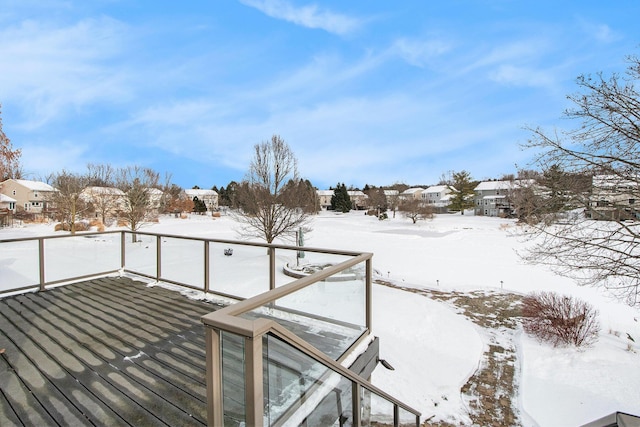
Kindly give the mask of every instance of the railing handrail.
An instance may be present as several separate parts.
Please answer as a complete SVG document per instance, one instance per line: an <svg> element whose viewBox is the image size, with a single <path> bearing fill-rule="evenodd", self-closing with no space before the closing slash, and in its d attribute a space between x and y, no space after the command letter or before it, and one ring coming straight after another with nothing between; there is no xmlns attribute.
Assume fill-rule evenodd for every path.
<svg viewBox="0 0 640 427"><path fill-rule="evenodd" d="M190 236L151 232L133 231L127 229L123 230L109 230L98 232L76 232L75 234L49 235L15 238L0 239L0 244L5 243L24 241L45 240L76 237L83 236L90 236L108 234L131 234L173 238L187 240L191 240L214 243L218 243L258 247L271 248L289 250L301 250L307 252L311 252L326 253L334 255L355 256L363 253L363 252L312 247L270 243L225 239L210 238L194 236Z"/></svg>
<svg viewBox="0 0 640 427"><path fill-rule="evenodd" d="M276 300L291 294L310 285L325 279L337 273L372 258L372 253L360 253L360 254L340 263L316 272L307 276L297 279L290 283L274 289L225 307L222 309L203 316L202 321L206 324L210 316L215 316L218 312L232 316L238 316L247 312L266 305Z"/></svg>

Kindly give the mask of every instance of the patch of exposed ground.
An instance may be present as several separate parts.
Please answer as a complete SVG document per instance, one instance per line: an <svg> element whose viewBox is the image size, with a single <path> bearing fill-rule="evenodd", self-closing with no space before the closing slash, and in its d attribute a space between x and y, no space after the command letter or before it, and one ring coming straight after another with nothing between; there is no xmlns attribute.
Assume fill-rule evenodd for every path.
<svg viewBox="0 0 640 427"><path fill-rule="evenodd" d="M376 283L414 293L449 304L479 327L485 345L485 349L478 369L461 389L461 393L469 409L468 414L474 425L483 426L514 426L521 425L516 399L518 383L516 377L516 350L514 342L514 335L521 318L521 306L522 296L510 293L491 291L459 292L445 292L436 290L410 288L377 279ZM436 426L441 427L454 425L443 421L436 422L428 419L421 424L426 427Z"/></svg>

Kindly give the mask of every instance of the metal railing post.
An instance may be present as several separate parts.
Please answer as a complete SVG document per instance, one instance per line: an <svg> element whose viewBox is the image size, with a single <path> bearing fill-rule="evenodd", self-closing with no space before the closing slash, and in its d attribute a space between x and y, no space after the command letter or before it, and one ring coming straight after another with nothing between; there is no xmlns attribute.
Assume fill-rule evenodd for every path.
<svg viewBox="0 0 640 427"><path fill-rule="evenodd" d="M41 291L45 290L45 275L44 242L44 238L38 238L39 261L39 288Z"/></svg>
<svg viewBox="0 0 640 427"><path fill-rule="evenodd" d="M162 271L161 268L161 236L158 235L156 238L156 281L160 281Z"/></svg>
<svg viewBox="0 0 640 427"><path fill-rule="evenodd" d="M221 331L209 327L205 327L206 363L205 377L207 389L207 417L209 426L219 426L223 425L223 403L221 357Z"/></svg>
<svg viewBox="0 0 640 427"><path fill-rule="evenodd" d="M263 399L264 395L263 386L263 354L262 335L245 338L245 403L246 425L253 426L263 425Z"/></svg>
<svg viewBox="0 0 640 427"><path fill-rule="evenodd" d="M276 288L276 277L275 264L276 266L275 257L275 248L270 246L269 251L269 278L270 288L268 289L272 290Z"/></svg>
<svg viewBox="0 0 640 427"><path fill-rule="evenodd" d="M366 327L372 334L372 258L370 257L366 260L365 267L366 271L365 286L365 317Z"/></svg>
<svg viewBox="0 0 640 427"><path fill-rule="evenodd" d="M397 404L394 404L394 409L393 413L394 419L394 427L399 427L400 423L399 417L400 418L399 408Z"/></svg>
<svg viewBox="0 0 640 427"><path fill-rule="evenodd" d="M205 239L204 244L204 293L208 293L210 289L210 248L209 241Z"/></svg>
<svg viewBox="0 0 640 427"><path fill-rule="evenodd" d="M121 238L120 247L120 252L121 256L120 257L121 265L121 269L124 269L126 265L126 241L125 243L126 234L123 230L120 233Z"/></svg>
<svg viewBox="0 0 640 427"><path fill-rule="evenodd" d="M352 406L353 422L353 426L361 426L362 422L361 417L361 389L359 384L355 382L352 382Z"/></svg>

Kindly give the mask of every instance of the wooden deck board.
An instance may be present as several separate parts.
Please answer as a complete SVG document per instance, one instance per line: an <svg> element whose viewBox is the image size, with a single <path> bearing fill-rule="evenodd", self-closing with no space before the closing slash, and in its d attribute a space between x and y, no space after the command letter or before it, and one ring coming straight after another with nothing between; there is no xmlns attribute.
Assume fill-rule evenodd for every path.
<svg viewBox="0 0 640 427"><path fill-rule="evenodd" d="M206 425L206 388L204 376L204 333L200 317L218 307L211 304L190 300L177 293L158 287L150 287L126 278L107 278L61 287L44 292L24 294L0 299L0 347L5 349L0 366L1 412L2 425L190 425Z"/></svg>

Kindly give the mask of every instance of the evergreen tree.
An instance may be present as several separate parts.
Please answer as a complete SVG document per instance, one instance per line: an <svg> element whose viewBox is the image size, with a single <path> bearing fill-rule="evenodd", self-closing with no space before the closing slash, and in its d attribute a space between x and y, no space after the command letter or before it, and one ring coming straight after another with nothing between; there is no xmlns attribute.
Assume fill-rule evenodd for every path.
<svg viewBox="0 0 640 427"><path fill-rule="evenodd" d="M201 214L207 211L207 208L205 202L201 200L196 196L193 198L194 206L193 210L195 213L199 213Z"/></svg>
<svg viewBox="0 0 640 427"><path fill-rule="evenodd" d="M349 212L352 208L352 204L346 187L344 183L338 183L337 187L334 189L334 193L331 199L331 208L334 210L339 211L344 213Z"/></svg>
<svg viewBox="0 0 640 427"><path fill-rule="evenodd" d="M459 210L463 216L464 210L474 206L474 189L477 185L477 181L472 180L471 176L468 171L463 171L459 172L454 172L452 175L452 183L449 187L451 191L451 197L449 209L455 211Z"/></svg>

